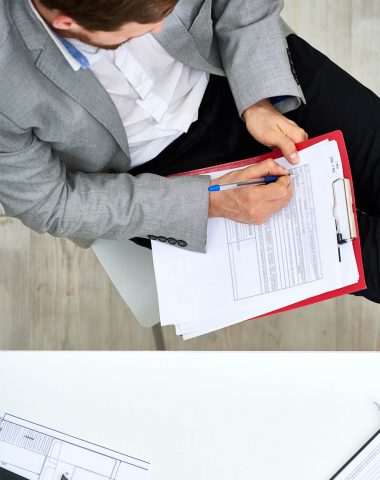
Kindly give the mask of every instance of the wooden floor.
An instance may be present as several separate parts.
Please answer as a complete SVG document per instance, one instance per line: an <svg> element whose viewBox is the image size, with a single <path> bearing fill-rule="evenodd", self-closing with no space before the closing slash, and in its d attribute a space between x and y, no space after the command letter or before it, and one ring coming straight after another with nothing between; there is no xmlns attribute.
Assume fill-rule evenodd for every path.
<svg viewBox="0 0 380 480"><path fill-rule="evenodd" d="M16 220L0 217L0 349L52 349L147 350L154 349L152 332L139 327L104 273L91 250L81 250L65 240L38 235L24 227ZM164 328L164 335L168 350L380 350L380 306L358 298L347 296L338 299L284 314L244 323L188 342L176 337L172 328ZM287 0L284 16L297 33L328 55L370 88L380 94L380 1L373 0Z"/></svg>

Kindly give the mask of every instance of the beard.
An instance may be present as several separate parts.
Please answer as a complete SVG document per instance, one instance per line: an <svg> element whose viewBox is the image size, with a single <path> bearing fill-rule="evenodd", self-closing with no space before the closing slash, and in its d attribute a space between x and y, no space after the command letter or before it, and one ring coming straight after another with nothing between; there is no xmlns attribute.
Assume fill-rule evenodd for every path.
<svg viewBox="0 0 380 480"><path fill-rule="evenodd" d="M80 33L76 32L76 33L65 30L54 29L56 33L62 37L67 38L75 39L81 41L81 42L101 49L108 50L117 50L121 46L128 42L128 40L118 44L108 45L103 44L95 42L91 39L90 35L86 33Z"/></svg>

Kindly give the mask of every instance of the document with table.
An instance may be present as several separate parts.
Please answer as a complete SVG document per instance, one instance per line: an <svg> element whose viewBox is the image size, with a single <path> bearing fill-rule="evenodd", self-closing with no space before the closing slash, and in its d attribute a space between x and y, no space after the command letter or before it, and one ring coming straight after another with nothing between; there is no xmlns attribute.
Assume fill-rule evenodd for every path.
<svg viewBox="0 0 380 480"><path fill-rule="evenodd" d="M148 480L150 463L102 447L8 414L0 414L0 466L4 470L15 474L26 480L97 480L101 479L124 480Z"/></svg>
<svg viewBox="0 0 380 480"><path fill-rule="evenodd" d="M207 254L184 251L154 241L152 247L162 325L176 325L176 333L188 339L249 319L302 304L327 298L348 292L343 288L351 286L350 291L365 288L355 214L352 186L347 176L348 159L343 169L341 139L337 131L329 136L309 143L299 150L301 160L298 165L290 165L282 156L276 160L292 174L293 196L291 202L262 225L246 225L222 218L209 219L208 230ZM259 159L228 165L229 169L207 172L214 179L233 169L242 168Z"/></svg>
<svg viewBox="0 0 380 480"><path fill-rule="evenodd" d="M330 480L376 480L380 478L380 430L342 467Z"/></svg>

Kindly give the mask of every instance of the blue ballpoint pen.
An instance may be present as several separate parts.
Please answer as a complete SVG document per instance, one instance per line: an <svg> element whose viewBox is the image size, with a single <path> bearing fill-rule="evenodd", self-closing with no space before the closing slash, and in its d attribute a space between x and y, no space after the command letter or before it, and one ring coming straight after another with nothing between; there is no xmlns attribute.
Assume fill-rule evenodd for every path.
<svg viewBox="0 0 380 480"><path fill-rule="evenodd" d="M265 185L276 182L281 176L268 175L268 176L263 177L251 180L237 182L220 184L212 185L208 187L208 191L213 192L220 191L248 186L257 185ZM294 174L290 174L287 176L295 176Z"/></svg>

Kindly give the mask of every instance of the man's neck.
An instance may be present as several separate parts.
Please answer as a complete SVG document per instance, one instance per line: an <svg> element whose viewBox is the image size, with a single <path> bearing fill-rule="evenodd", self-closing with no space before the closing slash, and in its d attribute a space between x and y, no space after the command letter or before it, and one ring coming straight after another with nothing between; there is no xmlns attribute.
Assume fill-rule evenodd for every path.
<svg viewBox="0 0 380 480"><path fill-rule="evenodd" d="M37 11L46 23L52 28L53 28L53 22L55 14L54 11L52 11L43 6L39 1L40 0L31 0L31 2Z"/></svg>
<svg viewBox="0 0 380 480"><path fill-rule="evenodd" d="M71 38L72 34L63 30L57 30L53 25L54 18L55 18L58 11L56 10L50 10L43 6L39 1L40 0L30 0L36 10L41 17L50 28L52 30L60 36L63 37L67 38Z"/></svg>

